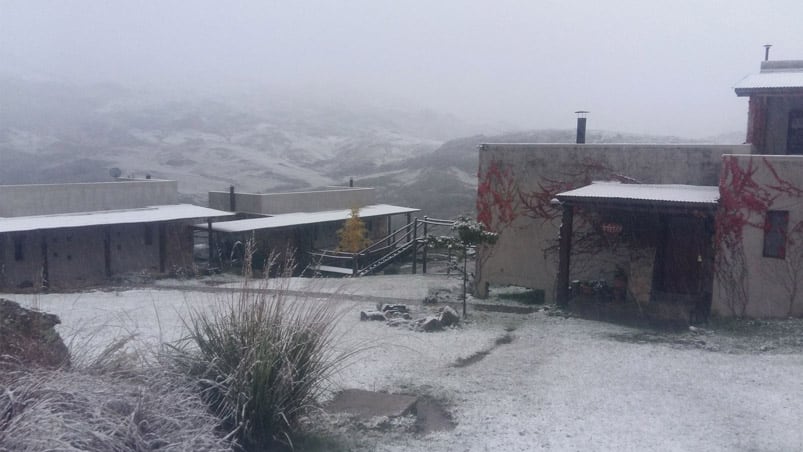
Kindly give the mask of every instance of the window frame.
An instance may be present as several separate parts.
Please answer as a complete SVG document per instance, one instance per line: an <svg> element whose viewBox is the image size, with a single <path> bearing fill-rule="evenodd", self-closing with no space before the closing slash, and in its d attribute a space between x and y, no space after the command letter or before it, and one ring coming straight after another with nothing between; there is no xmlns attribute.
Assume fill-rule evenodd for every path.
<svg viewBox="0 0 803 452"><path fill-rule="evenodd" d="M785 210L768 210L765 215L764 233L763 242L763 257L781 259L785 259L788 240L789 211Z"/></svg>

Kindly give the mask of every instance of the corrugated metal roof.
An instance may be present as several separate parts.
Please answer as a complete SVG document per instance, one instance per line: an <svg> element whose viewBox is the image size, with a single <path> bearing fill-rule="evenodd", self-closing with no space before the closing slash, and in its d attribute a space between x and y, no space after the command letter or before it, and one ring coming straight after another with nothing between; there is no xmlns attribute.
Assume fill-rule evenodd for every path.
<svg viewBox="0 0 803 452"><path fill-rule="evenodd" d="M772 72L763 72L756 74L749 75L737 83L734 87L737 95L744 95L756 90L770 90L796 88L803 88L803 71L774 71Z"/></svg>
<svg viewBox="0 0 803 452"><path fill-rule="evenodd" d="M561 201L567 200L632 201L667 204L696 205L716 205L719 198L719 189L715 186L703 186L668 184L625 184L618 182L594 182L589 185L555 195Z"/></svg>
<svg viewBox="0 0 803 452"><path fill-rule="evenodd" d="M315 212L304 212L281 214L269 217L219 222L213 223L212 227L214 231L230 233L244 232L256 230L269 229L336 221L343 221L349 218L351 214L351 209L336 210ZM359 217L365 218L415 212L419 211L419 209L382 204L362 207L359 211ZM197 228L207 228L207 224L197 224Z"/></svg>
<svg viewBox="0 0 803 452"><path fill-rule="evenodd" d="M144 208L59 214L0 218L0 233L82 227L119 224L133 224L188 219L220 217L232 215L232 213L188 204L150 206Z"/></svg>

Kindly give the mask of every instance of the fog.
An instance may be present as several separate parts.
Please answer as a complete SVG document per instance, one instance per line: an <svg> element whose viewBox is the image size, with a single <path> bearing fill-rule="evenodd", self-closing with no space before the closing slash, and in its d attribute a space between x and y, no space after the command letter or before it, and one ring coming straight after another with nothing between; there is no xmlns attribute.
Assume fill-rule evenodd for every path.
<svg viewBox="0 0 803 452"><path fill-rule="evenodd" d="M549 1L409 0L211 2L207 1L0 1L0 76L88 83L111 82L134 87L225 95L249 92L277 92L382 105L398 105L450 113L480 124L505 124L512 128L572 128L575 109L591 110L590 128L700 137L744 129L747 101L736 97L731 87L742 77L758 70L765 43L772 43L771 59L803 59L803 29L799 24L803 1L755 1Z"/></svg>

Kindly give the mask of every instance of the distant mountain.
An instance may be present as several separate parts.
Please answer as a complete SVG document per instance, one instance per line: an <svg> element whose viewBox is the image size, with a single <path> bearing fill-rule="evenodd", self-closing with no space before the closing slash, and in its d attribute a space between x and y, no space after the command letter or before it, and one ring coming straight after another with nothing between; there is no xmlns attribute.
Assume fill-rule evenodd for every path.
<svg viewBox="0 0 803 452"><path fill-rule="evenodd" d="M470 135L480 127L467 124L454 117L425 110L410 110L311 100L278 95L253 94L236 101L142 92L113 85L82 86L43 80L31 81L0 77L0 184L79 182L110 180L109 168L120 167L124 175L176 179L186 201L204 204L209 190L224 190L233 184L238 190L260 192L310 189L330 185L344 185L352 176L358 185L377 187L379 201L421 208L426 216L446 217L473 212L479 144L490 142L534 142L573 143L575 130L541 130L493 135ZM588 142L674 143L691 141L675 137L659 137L589 130ZM717 141L734 139L722 134Z"/></svg>

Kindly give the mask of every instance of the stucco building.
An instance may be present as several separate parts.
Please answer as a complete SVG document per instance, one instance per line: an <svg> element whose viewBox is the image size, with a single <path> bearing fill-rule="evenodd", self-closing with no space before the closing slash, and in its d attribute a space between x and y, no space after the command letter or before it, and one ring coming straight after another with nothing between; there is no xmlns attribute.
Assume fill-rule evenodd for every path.
<svg viewBox="0 0 803 452"><path fill-rule="evenodd" d="M803 315L803 295L799 289L803 278L803 150L803 61L764 61L759 72L740 81L735 88L737 96L751 96L745 145L699 145L483 144L479 150L478 220L501 235L496 245L482 252L477 268L478 290L483 293L488 284L512 284L539 289L563 303L578 293L571 281L592 282L623 291L622 297L650 312L693 317L695 313L763 317Z"/></svg>
<svg viewBox="0 0 803 452"><path fill-rule="evenodd" d="M192 266L193 239L191 225L199 220L231 215L227 212L179 203L176 181L148 179L94 183L0 186L0 290L74 289L104 283L116 277L132 273L163 274Z"/></svg>
<svg viewBox="0 0 803 452"><path fill-rule="evenodd" d="M212 239L212 259L218 258L223 260L237 254L236 243L245 243L250 237L256 241L257 265L261 263L263 258L273 253L281 254L288 250L295 251L294 259L299 269L304 269L307 265L316 263L315 254L325 250L334 250L338 245L337 232L351 215L352 208L357 208L360 219L365 223L368 240L375 242L387 237L392 231L394 218L399 218L401 225L410 223L412 214L420 209L376 203L375 189L363 187L330 187L322 190L281 193L241 193L233 191L209 193L209 204L211 208L225 209L237 212L239 219L195 225L198 230L208 230ZM343 273L351 273L351 262L344 262ZM326 267L332 270L338 269L336 265Z"/></svg>

